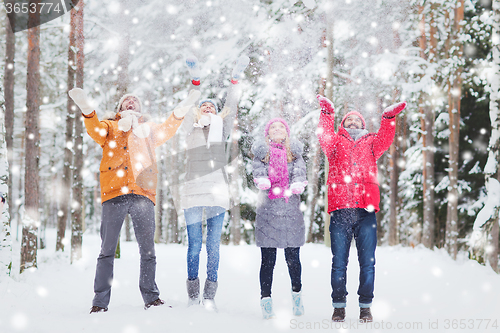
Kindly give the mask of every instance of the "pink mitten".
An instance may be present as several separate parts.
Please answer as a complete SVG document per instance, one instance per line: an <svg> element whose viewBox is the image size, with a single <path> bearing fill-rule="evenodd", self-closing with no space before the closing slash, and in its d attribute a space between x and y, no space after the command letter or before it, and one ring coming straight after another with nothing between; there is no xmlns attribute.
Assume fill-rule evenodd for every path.
<svg viewBox="0 0 500 333"><path fill-rule="evenodd" d="M329 99L318 94L317 97L318 100L321 108L321 111L326 114L333 114L334 112L334 108L333 104Z"/></svg>
<svg viewBox="0 0 500 333"><path fill-rule="evenodd" d="M293 194L300 194L304 192L305 188L305 186L309 183L306 181L302 182L296 182L291 184L290 189L291 190Z"/></svg>
<svg viewBox="0 0 500 333"><path fill-rule="evenodd" d="M385 109L382 115L383 117L388 118L392 118L399 114L401 112L406 108L407 104L406 102L401 102L390 106Z"/></svg>
<svg viewBox="0 0 500 333"><path fill-rule="evenodd" d="M270 188L271 186L270 180L267 178L254 178L254 181L257 187L261 190L266 190Z"/></svg>

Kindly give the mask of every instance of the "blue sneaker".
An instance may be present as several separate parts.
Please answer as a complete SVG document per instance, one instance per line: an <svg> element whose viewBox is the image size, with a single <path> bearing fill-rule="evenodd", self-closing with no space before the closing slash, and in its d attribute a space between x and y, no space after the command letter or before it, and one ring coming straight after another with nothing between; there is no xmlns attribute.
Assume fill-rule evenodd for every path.
<svg viewBox="0 0 500 333"><path fill-rule="evenodd" d="M273 306L271 297L265 297L261 299L260 303L262 311L263 317L264 319L268 319L275 318L275 315L273 311Z"/></svg>
<svg viewBox="0 0 500 333"><path fill-rule="evenodd" d="M297 292L293 292L292 290L293 311L293 315L296 316L300 316L304 314L304 307L302 302L301 291Z"/></svg>

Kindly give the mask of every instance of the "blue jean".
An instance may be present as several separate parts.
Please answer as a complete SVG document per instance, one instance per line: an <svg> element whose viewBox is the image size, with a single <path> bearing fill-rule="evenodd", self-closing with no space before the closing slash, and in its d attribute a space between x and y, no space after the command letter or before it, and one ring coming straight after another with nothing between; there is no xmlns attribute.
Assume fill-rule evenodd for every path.
<svg viewBox="0 0 500 333"><path fill-rule="evenodd" d="M347 266L351 242L353 235L356 243L358 258L360 269L358 294L359 296L359 306L362 308L370 307L373 299L375 268L375 250L377 242L377 227L376 216L374 212L369 212L361 208L348 208L334 211L331 213L330 230L332 258L331 283L332 287L332 303L335 308L341 308L346 307L346 297L348 293L346 287Z"/></svg>
<svg viewBox="0 0 500 333"><path fill-rule="evenodd" d="M203 209L205 209L205 214L207 218L207 236L206 240L207 260L207 279L213 282L217 282L217 278L219 263L219 252L223 221L225 214L225 208L217 206L198 206L183 210L187 226L188 240L187 262L188 280L194 280L198 277L199 265L199 258L202 246L203 233L202 228L202 221Z"/></svg>

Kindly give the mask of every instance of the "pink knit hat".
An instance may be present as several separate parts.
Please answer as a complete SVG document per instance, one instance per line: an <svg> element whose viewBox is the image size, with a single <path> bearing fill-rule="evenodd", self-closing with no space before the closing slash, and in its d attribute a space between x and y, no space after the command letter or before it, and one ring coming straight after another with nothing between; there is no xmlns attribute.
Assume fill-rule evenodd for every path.
<svg viewBox="0 0 500 333"><path fill-rule="evenodd" d="M290 135L290 131L289 127L287 123L284 119L280 118L272 118L267 124L265 128L265 135L264 135L266 138L269 134L269 129L272 123L276 122L277 121L281 122L285 127L287 131L289 137Z"/></svg>
<svg viewBox="0 0 500 333"><path fill-rule="evenodd" d="M367 128L366 127L366 125L364 117L357 111L350 111L344 116L341 122L341 127L344 127L344 122L347 117L351 115L354 115L358 116L361 120L363 125L363 129Z"/></svg>

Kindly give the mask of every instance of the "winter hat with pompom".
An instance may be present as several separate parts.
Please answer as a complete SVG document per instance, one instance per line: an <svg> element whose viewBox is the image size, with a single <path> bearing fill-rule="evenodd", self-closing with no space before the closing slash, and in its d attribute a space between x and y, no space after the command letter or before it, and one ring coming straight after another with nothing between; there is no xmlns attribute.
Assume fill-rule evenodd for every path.
<svg viewBox="0 0 500 333"><path fill-rule="evenodd" d="M219 111L217 104L214 100L210 99L205 99L200 102L198 107L201 108L201 107L204 103L208 102L214 105L216 112L217 114Z"/></svg>
<svg viewBox="0 0 500 333"><path fill-rule="evenodd" d="M277 122L277 121L283 123L287 131L288 136L290 136L290 131L289 127L287 123L284 119L280 118L272 118L267 124L265 128L265 132L264 136L267 137L269 134L269 130L272 123Z"/></svg>

